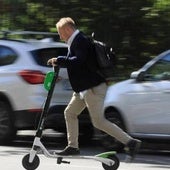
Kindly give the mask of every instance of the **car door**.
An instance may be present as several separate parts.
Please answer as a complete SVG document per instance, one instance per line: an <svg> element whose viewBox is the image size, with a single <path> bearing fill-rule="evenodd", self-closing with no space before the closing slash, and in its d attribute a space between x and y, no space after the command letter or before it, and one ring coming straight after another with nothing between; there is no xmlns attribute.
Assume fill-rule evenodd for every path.
<svg viewBox="0 0 170 170"><path fill-rule="evenodd" d="M130 124L131 132L134 133L143 133L147 135L148 134L166 135L170 134L170 102L169 104L170 98L170 54L169 54L160 59L156 63L146 70L146 73L143 81L141 82L134 83L132 86L133 91L130 91L128 95L131 95L131 99L128 101L130 107L129 107L131 114Z"/></svg>

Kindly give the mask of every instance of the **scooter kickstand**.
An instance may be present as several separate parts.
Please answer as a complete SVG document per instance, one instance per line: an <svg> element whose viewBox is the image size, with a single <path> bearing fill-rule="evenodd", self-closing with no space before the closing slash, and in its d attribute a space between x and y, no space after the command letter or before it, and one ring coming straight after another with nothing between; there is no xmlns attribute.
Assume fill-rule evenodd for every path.
<svg viewBox="0 0 170 170"><path fill-rule="evenodd" d="M66 164L70 164L70 162L69 161L65 161L64 162L63 157L58 157L57 160L57 164L65 163Z"/></svg>

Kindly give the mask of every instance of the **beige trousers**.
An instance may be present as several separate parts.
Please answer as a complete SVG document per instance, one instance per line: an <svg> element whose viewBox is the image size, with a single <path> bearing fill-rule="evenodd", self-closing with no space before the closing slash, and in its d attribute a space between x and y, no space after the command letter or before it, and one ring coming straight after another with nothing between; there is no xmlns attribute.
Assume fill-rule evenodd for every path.
<svg viewBox="0 0 170 170"><path fill-rule="evenodd" d="M68 146L75 147L73 148L78 148L79 146L78 141L79 129L78 124L78 120L77 116L81 113L84 108L87 107L91 118L92 124L97 128L116 138L118 140L124 144L127 144L129 140L133 139L121 129L117 126L106 119L105 119L103 111L103 107L105 95L106 93L107 87L108 86L104 83L101 84L88 90L84 93L84 96L82 100L81 97L79 93L74 92L72 97L69 103L64 112L65 116L67 131Z"/></svg>

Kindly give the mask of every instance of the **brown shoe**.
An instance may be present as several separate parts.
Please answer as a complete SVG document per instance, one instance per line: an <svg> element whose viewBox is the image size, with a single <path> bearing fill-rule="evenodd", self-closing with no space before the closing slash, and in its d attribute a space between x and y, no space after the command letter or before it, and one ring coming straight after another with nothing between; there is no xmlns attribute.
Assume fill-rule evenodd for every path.
<svg viewBox="0 0 170 170"><path fill-rule="evenodd" d="M57 152L54 154L66 156L73 155L79 155L80 153L79 149L77 148L75 148L67 146L63 151L57 153Z"/></svg>

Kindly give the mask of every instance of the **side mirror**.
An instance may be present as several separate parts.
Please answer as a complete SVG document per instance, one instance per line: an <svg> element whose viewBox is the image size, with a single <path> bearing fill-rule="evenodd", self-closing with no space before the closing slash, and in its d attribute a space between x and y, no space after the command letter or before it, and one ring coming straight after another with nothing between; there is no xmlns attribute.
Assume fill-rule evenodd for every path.
<svg viewBox="0 0 170 170"><path fill-rule="evenodd" d="M136 81L143 81L145 76L145 71L134 71L136 72L132 72L130 78L132 79L136 79Z"/></svg>

